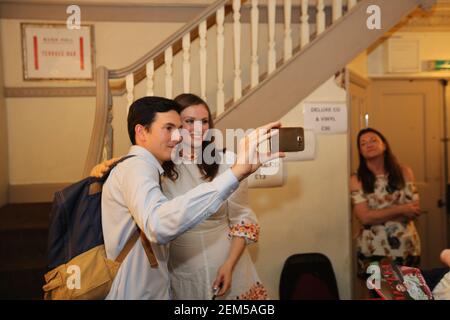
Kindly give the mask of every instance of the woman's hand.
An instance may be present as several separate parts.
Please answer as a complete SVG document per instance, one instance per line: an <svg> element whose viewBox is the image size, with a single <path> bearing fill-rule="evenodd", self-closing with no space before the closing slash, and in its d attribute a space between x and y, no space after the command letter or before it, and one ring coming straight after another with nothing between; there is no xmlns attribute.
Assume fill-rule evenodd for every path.
<svg viewBox="0 0 450 320"><path fill-rule="evenodd" d="M90 175L92 177L100 178L108 171L111 166L119 160L120 160L120 157L116 157L118 158L113 158L109 160L107 160L97 165L91 170Z"/></svg>
<svg viewBox="0 0 450 320"><path fill-rule="evenodd" d="M225 262L218 270L216 278L214 282L213 283L213 289L221 287L221 288L216 295L217 296L221 296L225 294L231 287L232 277L232 265L229 263Z"/></svg>
<svg viewBox="0 0 450 320"><path fill-rule="evenodd" d="M421 212L420 206L418 201L415 201L402 205L403 213L404 217L405 217L409 219L414 219L420 216Z"/></svg>
<svg viewBox="0 0 450 320"><path fill-rule="evenodd" d="M450 249L446 249L441 252L440 258L443 263L449 267L450 267Z"/></svg>

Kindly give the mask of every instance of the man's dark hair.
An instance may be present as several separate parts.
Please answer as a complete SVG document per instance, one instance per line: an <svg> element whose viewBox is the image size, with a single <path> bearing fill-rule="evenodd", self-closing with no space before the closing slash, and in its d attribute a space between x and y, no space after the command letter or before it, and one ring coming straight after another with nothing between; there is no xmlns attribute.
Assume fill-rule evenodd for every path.
<svg viewBox="0 0 450 320"><path fill-rule="evenodd" d="M133 102L129 109L128 118L127 120L128 124L128 133L132 144L135 145L136 144L135 137L135 127L139 124L143 126L148 130L155 119L156 113L163 113L168 112L172 110L180 113L181 109L180 105L176 102L167 98L152 96L147 96L139 99Z"/></svg>

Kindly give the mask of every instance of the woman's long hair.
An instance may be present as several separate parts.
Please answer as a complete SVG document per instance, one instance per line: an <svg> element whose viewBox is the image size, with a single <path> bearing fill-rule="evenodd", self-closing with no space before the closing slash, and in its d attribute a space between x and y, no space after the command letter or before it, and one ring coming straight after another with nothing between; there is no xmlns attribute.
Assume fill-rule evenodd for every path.
<svg viewBox="0 0 450 320"><path fill-rule="evenodd" d="M180 104L181 108L181 112L185 109L191 106L198 105L204 105L208 113L208 117L209 129L214 128L214 125L211 113L209 107L205 101L199 97L193 94L188 93L184 93L177 96L174 100ZM219 168L218 161L214 161L211 165L202 160L201 164L197 164L204 180L210 181L217 175ZM165 161L162 166L164 170L167 177L173 181L178 178L178 172L176 171L175 164L171 161ZM204 153L204 151L209 145L214 143L214 138L213 136L208 140L204 140L202 143L202 156ZM211 156L216 160L216 150L214 147L211 152Z"/></svg>
<svg viewBox="0 0 450 320"><path fill-rule="evenodd" d="M363 189L365 193L373 193L375 185L376 178L374 174L367 166L366 159L362 155L360 147L360 138L367 133L373 133L379 136L379 137L385 145L384 160L384 167L388 177L388 184L387 191L391 193L397 190L404 188L405 184L405 179L404 179L401 167L397 159L392 152L389 144L386 138L378 131L372 128L365 128L358 133L357 142L357 146L359 154L359 166L357 172L358 179L362 182Z"/></svg>

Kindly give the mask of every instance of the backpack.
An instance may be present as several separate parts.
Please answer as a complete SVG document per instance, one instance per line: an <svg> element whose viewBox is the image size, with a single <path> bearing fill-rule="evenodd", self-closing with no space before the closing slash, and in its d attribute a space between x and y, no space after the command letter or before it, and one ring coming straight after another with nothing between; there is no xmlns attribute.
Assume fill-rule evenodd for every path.
<svg viewBox="0 0 450 320"><path fill-rule="evenodd" d="M104 299L109 292L113 281L121 264L138 239L140 238L152 268L157 266L157 261L153 253L150 243L143 232L137 227L128 240L117 258L113 261L107 258L104 243L101 218L101 195L102 187L115 165L133 156L125 156L111 166L107 172L100 178L88 177L55 193L51 212L48 242L48 261L47 272L44 276L45 282L43 288L45 300L96 299Z"/></svg>

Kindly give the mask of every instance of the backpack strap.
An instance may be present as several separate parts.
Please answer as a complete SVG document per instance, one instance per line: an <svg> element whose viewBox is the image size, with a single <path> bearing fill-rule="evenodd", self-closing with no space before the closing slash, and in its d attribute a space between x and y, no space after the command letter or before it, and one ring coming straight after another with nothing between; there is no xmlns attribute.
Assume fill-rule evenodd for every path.
<svg viewBox="0 0 450 320"><path fill-rule="evenodd" d="M117 165L125 160L134 156L135 155L127 155L118 160L117 162L113 163L103 175L103 176L99 178L95 177L89 177L89 179L92 179L92 183L89 186L89 188L88 195L92 195L100 193L102 190L103 184L105 183L111 172Z"/></svg>
<svg viewBox="0 0 450 320"><path fill-rule="evenodd" d="M101 178L99 178L102 183L103 183L106 181L110 174L113 169L120 163L130 158L136 156L134 155L128 155L121 158L110 166L108 170L105 172Z"/></svg>
<svg viewBox="0 0 450 320"><path fill-rule="evenodd" d="M140 234L140 230L138 227L132 234L130 237L127 241L124 247L119 254L115 260L116 262L121 263L123 262L129 252L133 247L138 239Z"/></svg>
<svg viewBox="0 0 450 320"><path fill-rule="evenodd" d="M140 239L149 262L152 268L157 267L158 263L154 253L150 242L147 238L144 232L136 225L136 229L127 241L124 247L116 259L116 262L122 263L131 249L132 249L139 237ZM129 155L123 157L113 164L103 176L101 179L104 184L109 175L112 170L120 163L129 158L135 155ZM161 188L161 178L159 182Z"/></svg>
<svg viewBox="0 0 450 320"><path fill-rule="evenodd" d="M140 231L140 235L142 244L146 254L149 262L152 268L154 268L158 266L158 263L153 251L150 241L147 238L144 232L142 231Z"/></svg>
<svg viewBox="0 0 450 320"><path fill-rule="evenodd" d="M122 263L135 244L140 237L145 252L149 262L152 268L158 267L158 263L153 251L150 241L146 237L144 232L138 228L135 230L127 241L124 247L115 260L117 263Z"/></svg>

